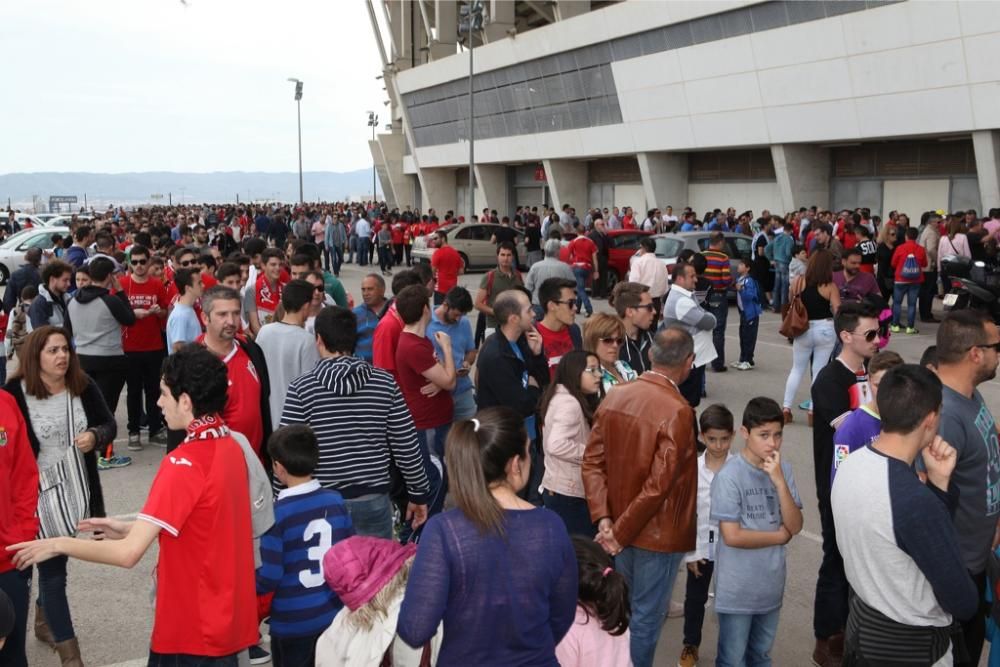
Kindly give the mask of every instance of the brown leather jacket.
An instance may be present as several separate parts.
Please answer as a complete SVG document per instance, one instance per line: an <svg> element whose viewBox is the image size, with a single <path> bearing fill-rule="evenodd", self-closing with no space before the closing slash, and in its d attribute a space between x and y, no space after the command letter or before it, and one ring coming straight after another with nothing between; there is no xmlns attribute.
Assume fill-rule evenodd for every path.
<svg viewBox="0 0 1000 667"><path fill-rule="evenodd" d="M591 517L595 523L608 516L614 521L613 533L616 540L622 547L633 546L657 552L687 552L694 549L696 540L697 454L694 426L695 413L673 383L663 376L647 372L631 383L619 386L610 391L598 409L582 463L582 475Z"/></svg>

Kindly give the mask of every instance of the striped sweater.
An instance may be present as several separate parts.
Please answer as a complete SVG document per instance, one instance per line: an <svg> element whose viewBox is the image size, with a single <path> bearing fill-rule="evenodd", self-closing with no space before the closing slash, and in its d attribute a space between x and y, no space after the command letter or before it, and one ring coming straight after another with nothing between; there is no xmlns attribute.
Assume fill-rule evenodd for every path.
<svg viewBox="0 0 1000 667"><path fill-rule="evenodd" d="M412 418L396 382L390 374L355 357L324 358L309 372L295 379L289 386L280 425L305 424L312 428L318 440L320 458L314 477L325 488L337 490L348 500L368 494L384 494L390 491L390 460L394 463L405 483L411 502L425 503L431 486L426 475L424 456L419 446Z"/></svg>
<svg viewBox="0 0 1000 667"><path fill-rule="evenodd" d="M314 480L280 492L275 507L275 523L261 539L261 566L256 570L257 594L275 593L271 606L270 632L275 638L318 636L331 624L342 603L323 578L322 559L331 546L353 534L350 517L340 494L323 488Z"/></svg>
<svg viewBox="0 0 1000 667"><path fill-rule="evenodd" d="M729 256L723 252L712 250L706 250L701 253L707 261L707 267L704 272L704 277L711 282L713 288L723 292L729 288L733 281L731 272Z"/></svg>

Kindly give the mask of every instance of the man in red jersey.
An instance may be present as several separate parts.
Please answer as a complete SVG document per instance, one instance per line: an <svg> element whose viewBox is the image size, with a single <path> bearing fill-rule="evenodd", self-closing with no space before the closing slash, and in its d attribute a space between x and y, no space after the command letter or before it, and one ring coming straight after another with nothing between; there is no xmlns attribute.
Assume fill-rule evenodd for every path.
<svg viewBox="0 0 1000 667"><path fill-rule="evenodd" d="M284 257L280 249L274 248L267 248L262 254L262 274L258 277L254 286L254 298L252 306L248 310L248 320L252 334L256 335L262 326L274 320L274 316L279 304L283 287L288 281L287 277L282 279L282 266Z"/></svg>
<svg viewBox="0 0 1000 667"><path fill-rule="evenodd" d="M239 653L258 641L253 548L248 473L245 456L218 413L227 402L227 377L222 362L204 348L189 346L168 358L164 365L159 402L169 428L183 430L187 436L179 449L162 460L145 505L134 522L105 518L88 519L81 522L81 531L103 531L105 541L64 537L18 543L9 547L15 566L21 570L59 555L128 568L135 566L156 538L159 543L159 559L156 569L156 606L148 665L186 664L237 666Z"/></svg>
<svg viewBox="0 0 1000 667"><path fill-rule="evenodd" d="M464 273L464 263L458 252L448 244L447 232L439 229L436 233L437 247L431 258L431 264L436 280L434 291L434 304L439 305L443 302L446 294L458 284L458 276Z"/></svg>
<svg viewBox="0 0 1000 667"><path fill-rule="evenodd" d="M149 276L149 262L151 255L149 249L141 245L133 245L129 262L130 273L121 279L121 286L137 318L133 325L122 327L123 348L128 365L126 369L128 449L135 451L142 449L140 438L140 425L144 394L148 431L148 443L165 447L167 440L160 411L156 404L159 394L158 386L162 362L166 353L164 340L161 334L169 303L166 290L161 281Z"/></svg>

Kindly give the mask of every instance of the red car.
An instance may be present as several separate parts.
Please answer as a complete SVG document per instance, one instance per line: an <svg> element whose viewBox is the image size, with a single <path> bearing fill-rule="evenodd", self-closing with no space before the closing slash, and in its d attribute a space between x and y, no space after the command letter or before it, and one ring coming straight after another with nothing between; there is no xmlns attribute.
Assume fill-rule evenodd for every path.
<svg viewBox="0 0 1000 667"><path fill-rule="evenodd" d="M630 230L607 230L610 243L608 266L605 289L609 294L617 282L625 280L629 271L631 258L639 248L639 239L644 236L651 236L651 232L634 229ZM561 260L569 264L568 244L577 235L573 234L563 234L563 246L559 256Z"/></svg>

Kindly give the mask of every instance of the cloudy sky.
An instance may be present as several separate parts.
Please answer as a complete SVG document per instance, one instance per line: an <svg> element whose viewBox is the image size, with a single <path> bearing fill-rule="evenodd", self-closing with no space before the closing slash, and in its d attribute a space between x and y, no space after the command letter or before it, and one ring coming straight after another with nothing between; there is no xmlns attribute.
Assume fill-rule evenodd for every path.
<svg viewBox="0 0 1000 667"><path fill-rule="evenodd" d="M382 69L363 0L178 0L1 0L0 5L0 61L3 73L3 97L0 101L0 173L47 171L125 172L130 171L297 171L296 120L292 76L305 81L302 113L304 170L346 171L371 166L367 109L377 109L386 123L385 92L376 77Z"/></svg>

